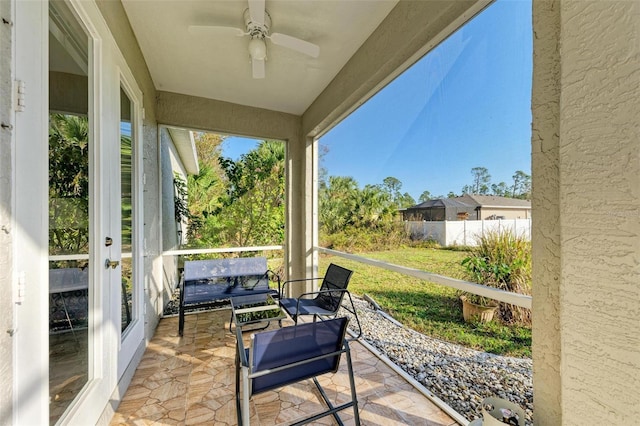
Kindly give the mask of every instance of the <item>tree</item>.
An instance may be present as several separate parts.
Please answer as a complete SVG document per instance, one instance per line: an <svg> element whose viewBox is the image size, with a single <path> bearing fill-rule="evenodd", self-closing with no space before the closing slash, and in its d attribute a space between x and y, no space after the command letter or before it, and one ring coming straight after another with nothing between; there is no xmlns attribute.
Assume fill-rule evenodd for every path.
<svg viewBox="0 0 640 426"><path fill-rule="evenodd" d="M318 187L321 188L326 187L328 178L328 170L324 165L324 161L326 156L329 152L329 146L321 144L318 147L318 162L319 166L318 175Z"/></svg>
<svg viewBox="0 0 640 426"><path fill-rule="evenodd" d="M512 195L513 198L528 199L530 198L531 190L531 176L518 169L512 177L513 178Z"/></svg>
<svg viewBox="0 0 640 426"><path fill-rule="evenodd" d="M221 206L221 198L225 193L224 174L219 162L224 136L210 133L195 133L195 140L200 172L196 175L189 175L187 180L188 206L189 211L187 235L190 246L210 246L219 245L221 242L216 231L219 227L215 225L216 221L214 214Z"/></svg>
<svg viewBox="0 0 640 426"><path fill-rule="evenodd" d="M382 190L378 186L372 185L367 185L363 190L356 193L356 198L355 209L351 220L352 224L358 227L365 227L374 228L381 223L391 219L396 209L388 193Z"/></svg>
<svg viewBox="0 0 640 426"><path fill-rule="evenodd" d="M506 184L505 182L501 182L498 184L492 184L491 187L493 195L504 197L508 197L511 195L509 189Z"/></svg>
<svg viewBox="0 0 640 426"><path fill-rule="evenodd" d="M402 182L398 179L394 177L386 177L383 182L381 189L389 194L393 203L395 204L397 209L409 207L415 205L415 201L411 195L407 193L401 193L402 186L403 186Z"/></svg>
<svg viewBox="0 0 640 426"><path fill-rule="evenodd" d="M221 206L217 211L215 224L218 228L219 236L224 243L240 246L246 246L279 243L284 242L284 176L285 156L284 143L277 141L262 141L257 148L242 156L236 161L226 158L220 158L220 164L225 174L227 191L221 198Z"/></svg>
<svg viewBox="0 0 640 426"><path fill-rule="evenodd" d="M200 164L208 165L212 167L218 163L218 160L221 155L222 145L226 137L218 134L198 132L194 134L194 137L198 160Z"/></svg>
<svg viewBox="0 0 640 426"><path fill-rule="evenodd" d="M327 234L338 233L348 227L352 227L364 229L375 229L392 222L397 211L397 206L387 186L383 185L367 185L360 191L358 183L351 177L330 176L326 187L319 189L319 223L322 230ZM404 202L415 203L409 194L400 194L400 203L403 197L408 196L410 200L405 199Z"/></svg>
<svg viewBox="0 0 640 426"><path fill-rule="evenodd" d="M390 194L394 197L394 198L398 196L402 187L402 182L396 178L394 177L386 177L383 181L383 188Z"/></svg>
<svg viewBox="0 0 640 426"><path fill-rule="evenodd" d="M432 199L431 193L427 190L423 191L419 198L420 203L421 202L425 202L428 201Z"/></svg>
<svg viewBox="0 0 640 426"><path fill-rule="evenodd" d="M327 185L319 191L319 225L329 234L337 232L342 229L352 220L353 212L356 208L359 190L357 182L351 177L330 176Z"/></svg>
<svg viewBox="0 0 640 426"><path fill-rule="evenodd" d="M473 182L470 188L472 192L465 192L470 193L483 195L488 194L489 190L489 185L491 178L491 176L488 171L485 167L475 167L471 169L471 173L473 177Z"/></svg>
<svg viewBox="0 0 640 426"><path fill-rule="evenodd" d="M417 203L416 202L415 200L409 193L405 192L405 193L401 194L395 203L397 208L405 208L413 206Z"/></svg>
<svg viewBox="0 0 640 426"><path fill-rule="evenodd" d="M86 117L58 114L52 114L50 118L49 137L49 246L50 254L75 254L88 252L89 234L89 140L88 121Z"/></svg>

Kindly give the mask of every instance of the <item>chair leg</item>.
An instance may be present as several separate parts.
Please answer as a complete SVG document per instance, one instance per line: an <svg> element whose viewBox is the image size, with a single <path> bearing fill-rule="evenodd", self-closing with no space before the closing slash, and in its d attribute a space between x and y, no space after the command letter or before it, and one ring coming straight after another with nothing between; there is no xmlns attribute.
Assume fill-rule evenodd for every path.
<svg viewBox="0 0 640 426"><path fill-rule="evenodd" d="M75 333L75 331L71 320L70 317L66 303L64 299L64 296L62 292L59 293L61 299L66 319L68 323L74 339L77 345L78 343L79 345L79 341Z"/></svg>
<svg viewBox="0 0 640 426"><path fill-rule="evenodd" d="M345 340L346 354L347 364L349 375L351 394L353 403L354 417L355 424L359 426L360 424L358 404L355 385L355 381L354 379L352 362L350 354L350 349L348 344Z"/></svg>
<svg viewBox="0 0 640 426"><path fill-rule="evenodd" d="M242 421L242 416L240 398L240 359L238 354L236 352L235 363L235 372L236 394L236 403L237 419L239 425Z"/></svg>
<svg viewBox="0 0 640 426"><path fill-rule="evenodd" d="M241 365L241 363L238 353L236 356L236 407L238 424L244 426L250 426L249 394L249 389L248 368ZM242 385L241 387L240 380L242 380Z"/></svg>
<svg viewBox="0 0 640 426"><path fill-rule="evenodd" d="M331 402L330 401L324 390L319 383L316 377L314 377L313 380L321 396L330 410L334 410L335 408ZM341 419L338 415L337 412L332 412L334 413L331 413L335 420L340 426L344 426L344 424Z"/></svg>
<svg viewBox="0 0 640 426"><path fill-rule="evenodd" d="M249 404L250 400L249 393L249 377L248 379L249 372L247 367L241 367L242 379L242 391L243 395L242 414L242 426L250 426L250 410Z"/></svg>
<svg viewBox="0 0 640 426"><path fill-rule="evenodd" d="M184 307L180 306L179 311L179 336L181 337L183 336L184 326Z"/></svg>

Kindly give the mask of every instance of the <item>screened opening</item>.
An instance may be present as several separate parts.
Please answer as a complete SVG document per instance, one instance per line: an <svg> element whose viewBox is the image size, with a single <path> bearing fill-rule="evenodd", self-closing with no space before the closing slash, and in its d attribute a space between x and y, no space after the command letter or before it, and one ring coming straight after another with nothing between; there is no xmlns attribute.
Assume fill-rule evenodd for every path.
<svg viewBox="0 0 640 426"><path fill-rule="evenodd" d="M392 337L371 335L375 346L452 407L471 420L482 397L521 387L526 393L505 395L525 407L531 421L533 402L531 376L531 311L460 290L459 280L522 294L531 295L531 160L531 116L532 38L531 2L496 1L436 47L318 140L318 236L320 275L333 262L355 271L349 289L356 295L371 300L394 319L424 335L446 342L446 348L462 347L457 358L449 350L435 344L416 344L410 363ZM525 373L504 373L512 383L499 388L481 371L468 381L457 376L448 383L429 373L435 368L428 360L433 351L439 351L444 362L457 362L476 372L478 355L489 353L513 357ZM467 322L462 297L471 302L494 303L494 319L487 323L472 315ZM463 385L473 390L468 398L452 398ZM361 307L366 310L372 306L363 301Z"/></svg>
<svg viewBox="0 0 640 426"><path fill-rule="evenodd" d="M281 141L261 140L168 128L162 131L162 194L165 291L166 300L171 300L165 309L165 315L175 314L178 282L185 261L242 257L267 257L269 269L282 275L284 258L282 248L284 243L286 198L285 193L285 143Z"/></svg>

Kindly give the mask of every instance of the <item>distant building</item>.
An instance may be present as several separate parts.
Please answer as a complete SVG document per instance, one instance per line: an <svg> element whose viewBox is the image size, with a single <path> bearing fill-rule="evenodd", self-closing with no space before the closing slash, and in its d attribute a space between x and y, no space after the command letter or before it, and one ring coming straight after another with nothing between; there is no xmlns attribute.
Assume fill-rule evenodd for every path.
<svg viewBox="0 0 640 426"><path fill-rule="evenodd" d="M497 196L466 194L459 197L430 200L408 208L402 212L404 221L435 221L478 220L517 219L526 219L531 218L531 201Z"/></svg>

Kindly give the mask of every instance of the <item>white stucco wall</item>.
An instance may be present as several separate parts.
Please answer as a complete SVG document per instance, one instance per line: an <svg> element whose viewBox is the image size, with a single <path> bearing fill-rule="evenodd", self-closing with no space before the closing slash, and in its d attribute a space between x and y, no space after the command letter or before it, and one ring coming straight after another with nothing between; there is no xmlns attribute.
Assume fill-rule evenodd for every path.
<svg viewBox="0 0 640 426"><path fill-rule="evenodd" d="M631 1L546 1L534 3L533 167L533 226L534 398L536 423L541 425L634 424L640 416L640 299L640 103L640 3Z"/></svg>
<svg viewBox="0 0 640 426"><path fill-rule="evenodd" d="M160 156L162 183L161 182L162 200L162 220L163 234L162 238L163 250L172 250L178 248L177 239L177 229L174 211L174 196L173 171L176 170L186 179L186 172L183 167L178 158L177 153L166 128L160 127L160 139L161 149ZM164 256L162 261L163 269L163 301L165 306L169 299L178 282L178 260L177 256Z"/></svg>
<svg viewBox="0 0 640 426"><path fill-rule="evenodd" d="M13 263L13 239L11 221L12 201L12 130L5 128L0 128L0 295L0 356L0 425L6 425L11 424L12 417L13 389L13 341L7 330L13 329L13 290L12 285ZM12 38L12 26L0 22L0 123L9 126L12 122L12 80L11 76L12 56L11 48ZM3 0L0 4L0 17L9 20L12 16L12 3Z"/></svg>

